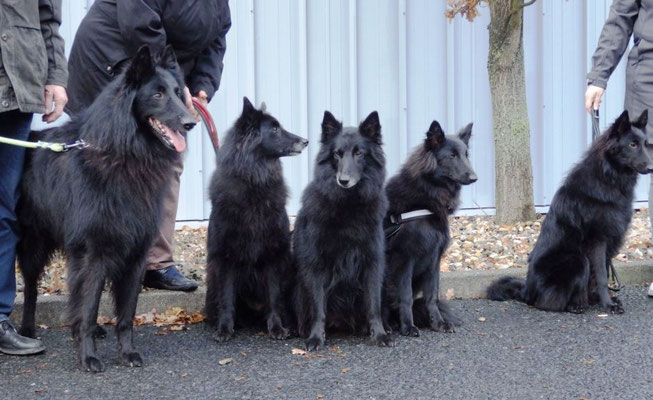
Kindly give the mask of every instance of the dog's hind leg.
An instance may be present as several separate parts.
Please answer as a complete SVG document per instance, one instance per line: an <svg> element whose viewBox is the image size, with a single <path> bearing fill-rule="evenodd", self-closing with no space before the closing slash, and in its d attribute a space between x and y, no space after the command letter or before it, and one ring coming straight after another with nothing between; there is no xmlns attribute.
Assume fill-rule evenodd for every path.
<svg viewBox="0 0 653 400"><path fill-rule="evenodd" d="M35 314L37 298L38 282L40 275L49 261L51 255L53 250L46 239L33 240L25 239L19 243L18 248L17 257L24 283L24 306L20 334L27 337L36 338Z"/></svg>
<svg viewBox="0 0 653 400"><path fill-rule="evenodd" d="M599 242L589 249L588 257L590 262L590 269L596 281L596 290L600 300L600 304L603 309L612 313L622 314L624 310L620 302L613 302L610 296L608 286L607 260L606 253L606 242Z"/></svg>
<svg viewBox="0 0 653 400"><path fill-rule="evenodd" d="M419 337L419 330L415 325L413 319L413 295L412 282L414 261L410 260L405 264L404 268L400 268L400 273L398 285L400 330L401 335Z"/></svg>
<svg viewBox="0 0 653 400"><path fill-rule="evenodd" d="M281 281L282 275L279 273L284 270L284 266L277 267L273 265L271 265L266 268L266 273L267 277L266 281L268 310L267 322L268 334L272 339L281 340L288 338L289 334L288 329L284 328L279 310L283 308L281 294Z"/></svg>
<svg viewBox="0 0 653 400"><path fill-rule="evenodd" d="M113 281L112 289L114 295L115 311L117 318L116 330L119 352L121 360L125 365L132 367L141 367L143 363L142 355L134 349L133 342L133 320L135 315L138 297L141 287L141 280L145 269L144 258L134 263L129 263L120 276L120 278Z"/></svg>
<svg viewBox="0 0 653 400"><path fill-rule="evenodd" d="M94 335L97 324L98 309L101 295L105 280L104 273L106 266L101 257L93 257L87 254L84 259L68 254L68 266L70 295L69 299L73 336L78 340L81 364L84 369L93 372L104 372L105 366L96 353L95 340ZM97 266L90 265L88 258L93 259Z"/></svg>
<svg viewBox="0 0 653 400"><path fill-rule="evenodd" d="M585 257L583 257L583 267L581 276L577 278L575 283L572 288L573 293L568 304L567 303L566 311L571 313L580 314L585 312L589 305L589 297L590 265L589 260Z"/></svg>
<svg viewBox="0 0 653 400"><path fill-rule="evenodd" d="M363 284L366 285L365 290L365 299L368 322L369 322L370 334L377 345L383 347L394 347L394 341L391 336L387 333L384 327L381 316L381 293L383 281L383 277L385 268L385 259L381 249L381 253L376 256L368 265L368 271L363 277Z"/></svg>

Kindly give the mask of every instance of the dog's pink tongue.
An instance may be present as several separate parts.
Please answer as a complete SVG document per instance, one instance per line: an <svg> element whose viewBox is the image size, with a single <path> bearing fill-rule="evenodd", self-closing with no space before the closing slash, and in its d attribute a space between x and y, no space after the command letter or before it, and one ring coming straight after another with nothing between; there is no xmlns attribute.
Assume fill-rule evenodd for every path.
<svg viewBox="0 0 653 400"><path fill-rule="evenodd" d="M170 140L174 146L176 151L180 153L184 152L186 148L186 141L184 137L177 131L174 131L170 129L167 132L167 136Z"/></svg>

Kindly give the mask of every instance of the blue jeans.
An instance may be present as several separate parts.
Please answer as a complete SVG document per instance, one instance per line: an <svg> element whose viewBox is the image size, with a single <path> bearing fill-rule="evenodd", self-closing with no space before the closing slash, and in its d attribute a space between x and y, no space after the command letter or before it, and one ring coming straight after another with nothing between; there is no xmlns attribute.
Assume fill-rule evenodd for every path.
<svg viewBox="0 0 653 400"><path fill-rule="evenodd" d="M0 321L7 319L13 309L16 292L15 263L16 247L19 237L17 218L15 212L19 194L19 184L23 168L25 148L0 143ZM28 139L32 118L32 114L23 113L16 110L0 113L0 136L23 140Z"/></svg>

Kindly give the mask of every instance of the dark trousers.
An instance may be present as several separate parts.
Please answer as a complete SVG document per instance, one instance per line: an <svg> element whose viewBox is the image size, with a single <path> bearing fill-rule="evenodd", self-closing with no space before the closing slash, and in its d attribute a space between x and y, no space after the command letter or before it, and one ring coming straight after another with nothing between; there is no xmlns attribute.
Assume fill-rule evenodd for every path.
<svg viewBox="0 0 653 400"><path fill-rule="evenodd" d="M25 148L0 143L0 320L6 319L12 311L16 294L15 261L16 247L19 237L17 220L15 212L19 194L19 184L23 168ZM0 112L0 136L22 140L26 140L29 135L32 118L32 114L23 113L16 111Z"/></svg>
<svg viewBox="0 0 653 400"><path fill-rule="evenodd" d="M647 108L649 112L648 123L646 129L649 143L653 143L653 43L641 39L636 47L635 45L629 54L626 72L626 84L625 107L628 110L631 120L638 118L641 113ZM649 201L649 211L652 229L653 231L653 178L647 178L650 179Z"/></svg>

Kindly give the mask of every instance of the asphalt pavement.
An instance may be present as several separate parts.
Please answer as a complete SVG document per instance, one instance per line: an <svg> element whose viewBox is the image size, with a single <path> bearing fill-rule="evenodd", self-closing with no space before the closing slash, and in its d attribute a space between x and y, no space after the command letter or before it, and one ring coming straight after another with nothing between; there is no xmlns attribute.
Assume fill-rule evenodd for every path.
<svg viewBox="0 0 653 400"><path fill-rule="evenodd" d="M202 324L191 325L187 331L164 331L161 327L137 327L135 343L146 359L143 368L130 368L119 365L115 338L112 331L107 339L98 341L98 351L108 367L103 374L91 374L80 370L68 329L47 329L40 332L49 350L42 355L22 358L0 355L0 397L10 399L48 398L103 399L147 398L170 399L434 399L653 399L653 300L647 298L645 286L629 286L620 295L627 312L622 315L604 315L596 308L583 315L543 312L515 302L500 303L483 300L452 300L451 305L466 323L452 334L423 331L419 338L396 337L396 348L374 347L367 338L340 335L327 337L327 348L311 355L293 354L293 348L303 348L300 338L277 342L254 332L239 332L232 342L221 344L212 341Z"/></svg>

